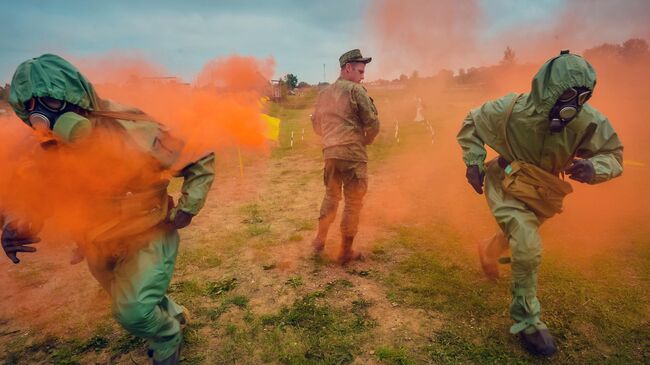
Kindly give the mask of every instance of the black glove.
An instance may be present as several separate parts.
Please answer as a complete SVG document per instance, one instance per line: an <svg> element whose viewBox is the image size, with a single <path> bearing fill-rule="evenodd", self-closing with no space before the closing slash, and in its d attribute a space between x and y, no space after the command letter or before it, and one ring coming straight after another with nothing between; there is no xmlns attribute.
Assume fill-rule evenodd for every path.
<svg viewBox="0 0 650 365"><path fill-rule="evenodd" d="M180 229L184 228L190 224L192 220L193 216L193 215L184 211L180 210L179 209L176 213L174 220L171 222L173 227L176 229Z"/></svg>
<svg viewBox="0 0 650 365"><path fill-rule="evenodd" d="M595 170L593 164L590 160L586 159L581 159L577 160L574 160L571 166L568 167L565 171L571 179L584 183L590 183L594 179L595 175Z"/></svg>
<svg viewBox="0 0 650 365"><path fill-rule="evenodd" d="M1 239L2 246L7 256L14 264L18 264L20 261L16 255L20 252L35 252L37 249L28 245L40 242L40 238L36 237L28 232L27 230L17 228L14 224L7 224L2 232Z"/></svg>
<svg viewBox="0 0 650 365"><path fill-rule="evenodd" d="M482 171L481 173L478 165L472 165L467 167L466 174L466 178L469 183L474 189L478 194L483 194L483 184L485 175Z"/></svg>

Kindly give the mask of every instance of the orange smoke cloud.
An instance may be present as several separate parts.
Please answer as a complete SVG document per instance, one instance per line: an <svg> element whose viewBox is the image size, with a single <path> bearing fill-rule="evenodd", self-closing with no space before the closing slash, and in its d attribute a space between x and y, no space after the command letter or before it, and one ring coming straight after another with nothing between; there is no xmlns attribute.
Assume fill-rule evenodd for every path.
<svg viewBox="0 0 650 365"><path fill-rule="evenodd" d="M374 55L374 61L384 78L391 78L400 73L408 74L417 69L421 75L432 75L445 68L477 67L495 64L500 58L507 45L514 49L520 61L538 63L540 59L546 59L564 49L579 53L590 47L604 42L619 43L630 38L641 38L650 39L650 26L647 21L650 16L650 4L643 0L632 0L622 4L604 0L579 0L547 5L515 3L466 1L460 2L449 0L437 1L417 0L405 2L394 0L380 0L372 3L367 14L370 40L377 46L379 54ZM516 21L517 14L522 14L522 20Z"/></svg>
<svg viewBox="0 0 650 365"><path fill-rule="evenodd" d="M437 1L404 1L382 0L374 3L369 12L369 22L375 33L372 40L379 44L380 54L373 57L382 74L400 72L409 73L414 70L429 74L441 68L456 64L463 64L462 59L467 56L467 51L475 48L475 32L480 23L480 11L476 1L466 1L460 2L451 0Z"/></svg>
<svg viewBox="0 0 650 365"><path fill-rule="evenodd" d="M100 97L137 107L167 126L173 134L185 141L184 155L195 156L209 151L237 145L246 147L265 148L265 135L267 126L261 118L262 108L261 99L267 91L268 82L274 71L274 62L271 58L261 62L251 57L234 56L227 58L210 61L197 76L193 84L186 84L175 78L167 78L159 72L162 68L140 60L121 62L99 60L92 60L79 66L82 71L96 69L105 63L123 65L107 69L102 75L103 83L95 85Z"/></svg>
<svg viewBox="0 0 650 365"><path fill-rule="evenodd" d="M78 62L81 72L100 77L103 82L94 84L101 98L139 108L167 127L172 135L184 141L179 164L168 170L116 131L98 125L87 139L68 145L63 144L51 149L43 149L33 131L14 115L0 121L0 156L3 162L3 172L0 177L0 214L27 222L38 222L46 220L53 229L55 241L65 238L84 244L91 231L124 215L168 203L150 199L143 204L136 200L134 206L125 198L165 187L165 183L178 169L209 152L235 146L248 147L263 151L266 146L265 140L266 125L261 118L263 105L261 100L273 70L273 60L262 61L238 56L209 62L192 85L161 77L161 68L143 60L124 60L111 56Z"/></svg>
<svg viewBox="0 0 650 365"><path fill-rule="evenodd" d="M14 157L7 161L1 184L2 188L2 213L10 218L32 223L42 222L47 219L55 226L58 233L82 243L89 229L106 223L123 213L120 199L130 194L150 190L172 176L170 171L165 171L148 156L137 149L125 139L121 133L98 129L94 134L82 141L68 145L62 144L45 149L40 146L37 138L32 134L27 135L9 151ZM2 134L9 133L11 127L6 127L7 123L18 125L19 120L8 120L3 126ZM134 207L136 211L145 207Z"/></svg>
<svg viewBox="0 0 650 365"><path fill-rule="evenodd" d="M383 125L382 139L394 145L395 121L400 123L400 147L395 147L387 162L376 162L379 181L372 182L364 215L382 224L443 224L452 226L470 250L475 250L475 243L495 232L498 228L488 209L484 196L475 193L465 180L465 167L461 159L461 151L455 139L461 122L470 109L511 92L529 92L531 80L543 62L556 54L554 52L537 60L535 64L506 64L469 68L464 75L453 78L443 73L435 77L410 80L397 92L393 86L369 86L370 93L376 101ZM643 188L650 179L650 151L647 147L650 136L646 121L650 116L650 111L645 106L650 94L646 86L650 79L650 53L647 48L619 45L595 48L585 55L596 69L598 80L594 96L589 103L608 117L625 147L625 170L622 177L594 186L569 180L576 191L565 199L565 212L544 223L542 233L546 247L556 253L564 253L571 259L582 256L590 257L610 251L624 250L650 234L645 224L649 216L643 202L650 201L650 192ZM417 96L423 99L425 117L435 131L432 144L425 124L414 123ZM488 149L488 159L496 155ZM585 48L602 44L597 42Z"/></svg>

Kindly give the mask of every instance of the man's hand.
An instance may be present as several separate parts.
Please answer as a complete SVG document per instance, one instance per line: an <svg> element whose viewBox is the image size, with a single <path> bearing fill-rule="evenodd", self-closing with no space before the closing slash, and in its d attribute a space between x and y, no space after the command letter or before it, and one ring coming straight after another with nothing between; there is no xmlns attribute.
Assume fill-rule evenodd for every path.
<svg viewBox="0 0 650 365"><path fill-rule="evenodd" d="M184 228L190 224L192 220L193 216L193 215L184 211L180 210L178 210L172 222L171 221L172 225L175 229L180 229Z"/></svg>
<svg viewBox="0 0 650 365"><path fill-rule="evenodd" d="M468 182L474 189L478 194L483 194L483 184L485 175L483 171L482 173L478 165L472 165L467 167L466 173L466 177Z"/></svg>
<svg viewBox="0 0 650 365"><path fill-rule="evenodd" d="M33 244L40 242L40 238L36 237L25 230L18 228L11 223L6 225L2 232L1 241L2 246L7 256L14 264L18 264L20 261L17 256L18 253L23 252L35 252L36 248L27 245Z"/></svg>
<svg viewBox="0 0 650 365"><path fill-rule="evenodd" d="M594 179L595 175L595 170L593 164L590 160L586 159L581 159L577 160L574 160L571 166L568 167L565 171L571 179L584 183L590 183Z"/></svg>
<svg viewBox="0 0 650 365"><path fill-rule="evenodd" d="M371 136L367 134L364 134L363 143L365 145L370 145L374 142L375 136Z"/></svg>

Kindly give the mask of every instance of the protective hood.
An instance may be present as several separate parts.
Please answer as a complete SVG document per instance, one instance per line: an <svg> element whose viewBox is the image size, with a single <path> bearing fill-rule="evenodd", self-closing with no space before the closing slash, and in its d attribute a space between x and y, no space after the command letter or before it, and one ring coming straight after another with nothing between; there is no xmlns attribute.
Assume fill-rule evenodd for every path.
<svg viewBox="0 0 650 365"><path fill-rule="evenodd" d="M45 54L39 57L31 59L20 64L14 74L11 85L9 101L17 116L27 123L28 117L24 103L34 97L47 96L74 104L85 110L92 111L97 109L99 100L91 83L81 74L77 68L61 57L51 54Z"/></svg>
<svg viewBox="0 0 650 365"><path fill-rule="evenodd" d="M533 79L529 100L533 105L536 111L544 114L548 114L562 92L571 87L586 87L593 91L596 83L596 73L592 66L583 58L577 55L562 52L562 54L546 62L540 69Z"/></svg>

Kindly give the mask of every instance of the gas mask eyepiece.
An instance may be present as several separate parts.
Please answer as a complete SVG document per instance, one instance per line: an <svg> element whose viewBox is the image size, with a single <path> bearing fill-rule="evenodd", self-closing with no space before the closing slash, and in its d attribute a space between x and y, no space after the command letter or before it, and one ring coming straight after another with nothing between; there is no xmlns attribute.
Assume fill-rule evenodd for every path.
<svg viewBox="0 0 650 365"><path fill-rule="evenodd" d="M59 100L51 97L44 96L31 99L24 104L29 115L29 122L32 127L37 130L45 130L52 129L58 117L64 113L68 105L66 101Z"/></svg>
<svg viewBox="0 0 650 365"><path fill-rule="evenodd" d="M28 120L29 124L36 132L41 144L44 148L54 146L61 142L74 142L83 138L89 134L91 127L90 121L81 114L85 114L83 110L75 105L67 102L49 97L35 97L25 103L25 107L29 115Z"/></svg>
<svg viewBox="0 0 650 365"><path fill-rule="evenodd" d="M559 97L557 101L551 110L550 115L550 124L549 128L552 133L560 133L566 125L577 116L582 107L591 96L592 95L592 91L584 87L573 87L565 90Z"/></svg>

